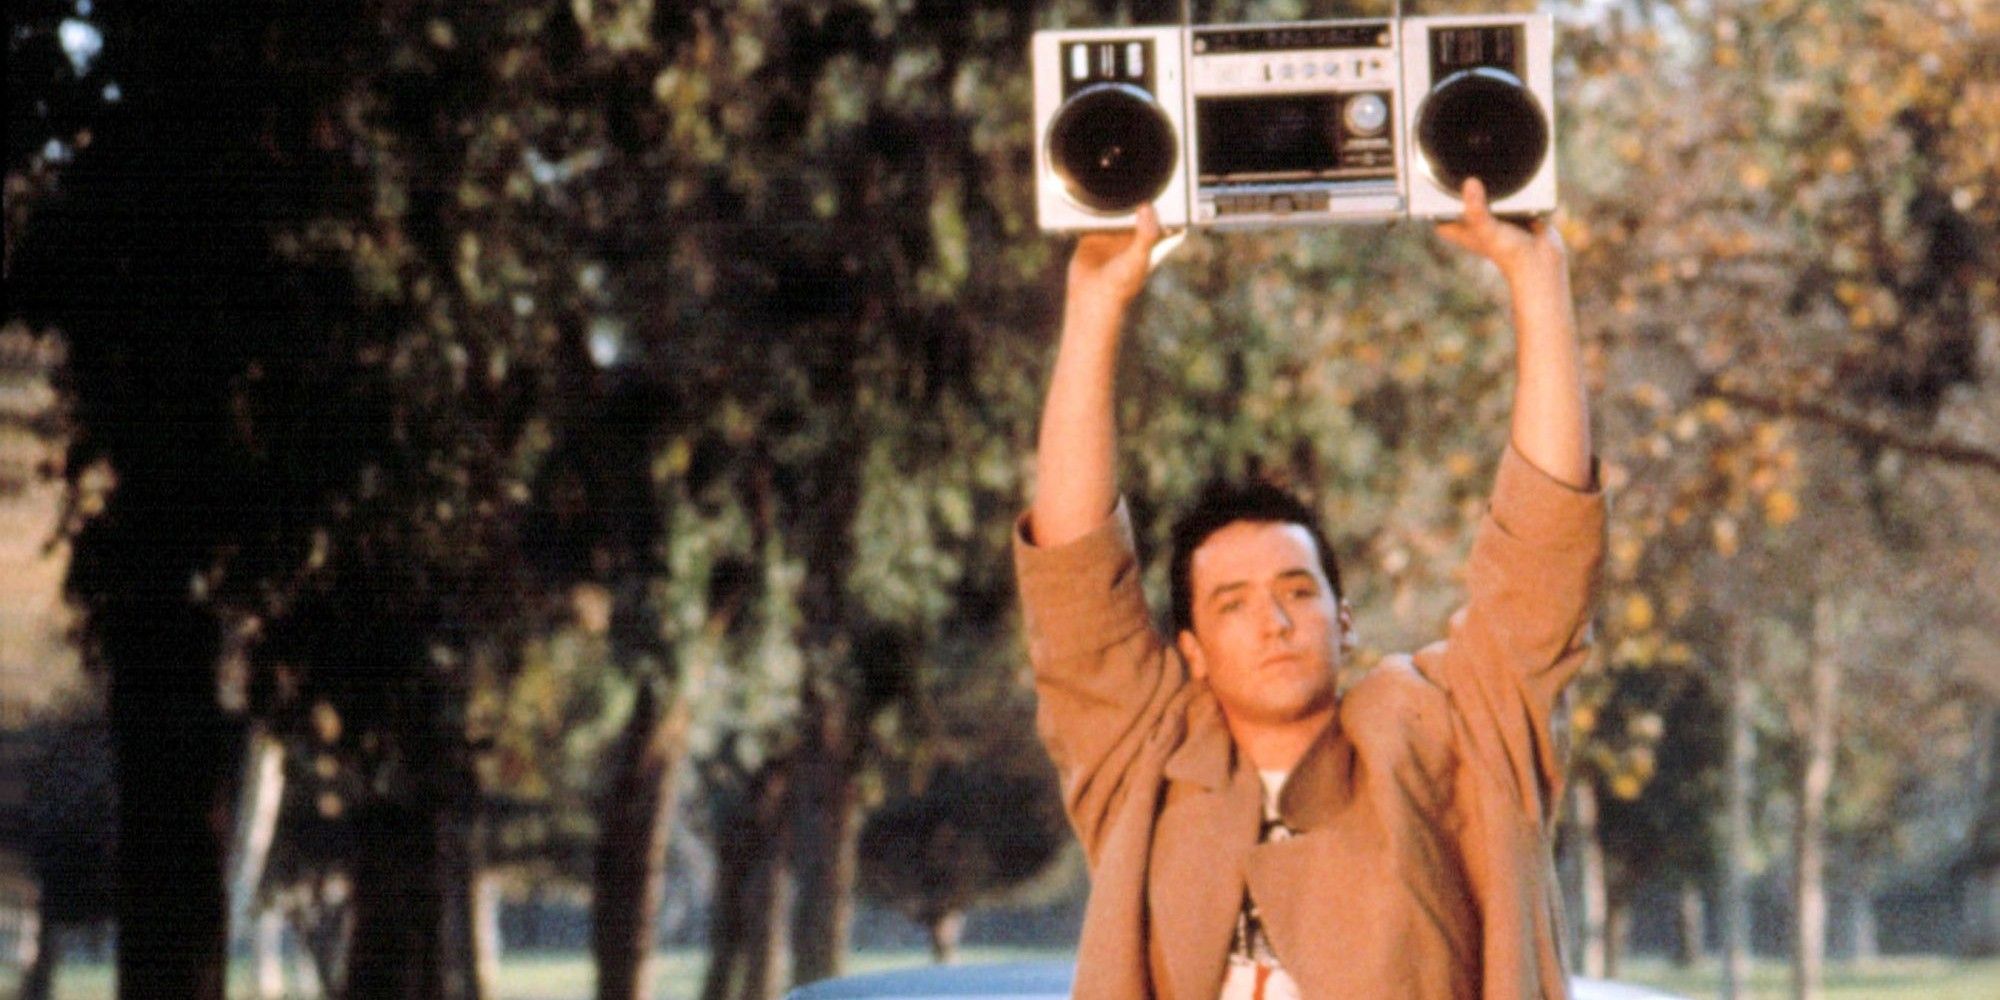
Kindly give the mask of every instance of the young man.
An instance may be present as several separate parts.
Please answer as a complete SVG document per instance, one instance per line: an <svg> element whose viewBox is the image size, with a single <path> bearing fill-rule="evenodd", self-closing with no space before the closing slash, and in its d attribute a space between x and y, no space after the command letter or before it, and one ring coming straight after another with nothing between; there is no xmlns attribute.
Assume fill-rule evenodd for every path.
<svg viewBox="0 0 2000 1000"><path fill-rule="evenodd" d="M1518 346L1511 436L1467 568L1468 605L1452 617L1445 642L1385 662L1340 696L1334 680L1354 635L1333 559L1309 512L1277 491L1253 487L1207 499L1176 532L1174 637L1156 635L1141 594L1128 517L1114 482L1113 374L1127 308L1142 288L1161 229L1148 209L1133 232L1085 235L1073 253L1061 341L1040 428L1037 493L1016 537L1016 560L1039 699L1038 728L1061 774L1066 807L1088 855L1092 881L1074 988L1078 998L1521 998L1566 996L1550 848L1562 767L1549 728L1559 692L1584 662L1604 529L1563 248L1547 222L1523 228L1494 219L1478 181L1467 182L1464 220L1438 226L1439 236L1496 264L1507 281Z"/></svg>

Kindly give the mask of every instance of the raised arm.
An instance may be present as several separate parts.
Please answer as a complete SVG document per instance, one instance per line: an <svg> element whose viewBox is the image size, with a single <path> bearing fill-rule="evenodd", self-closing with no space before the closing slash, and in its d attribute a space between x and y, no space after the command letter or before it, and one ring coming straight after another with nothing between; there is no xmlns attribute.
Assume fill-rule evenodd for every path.
<svg viewBox="0 0 2000 1000"><path fill-rule="evenodd" d="M1109 517L1116 502L1114 388L1117 357L1129 306L1143 286L1150 268L1150 254L1163 235L1151 205L1140 208L1136 230L1094 233L1081 237L1070 263L1062 330L1052 379L1044 405L1038 440L1036 487L1030 514L1030 531L1036 546L1055 547L1083 536Z"/></svg>
<svg viewBox="0 0 2000 1000"><path fill-rule="evenodd" d="M1462 220L1438 226L1438 235L1495 263L1509 287L1516 340L1516 386L1511 423L1512 442L1523 458L1558 481L1579 489L1590 488L1592 449L1580 349L1573 312L1565 249L1555 228L1545 218L1522 228L1491 216L1482 184L1468 179L1463 196L1467 208Z"/></svg>
<svg viewBox="0 0 2000 1000"><path fill-rule="evenodd" d="M1477 180L1467 182L1465 219L1438 227L1441 237L1495 262L1507 280L1515 325L1517 379L1508 452L1503 454L1489 508L1478 529L1466 570L1467 604L1453 617L1446 642L1418 653L1418 668L1450 690L1456 723L1477 767L1496 777L1513 807L1541 824L1551 823L1562 780L1562 760L1553 743L1552 719L1560 693L1586 661L1603 543L1605 507L1595 479L1577 332L1570 302L1565 254L1559 237L1545 220L1523 228L1492 218Z"/></svg>
<svg viewBox="0 0 2000 1000"><path fill-rule="evenodd" d="M1141 591L1129 521L1117 515L1113 395L1117 353L1128 308L1143 285L1161 232L1149 207L1131 232L1085 235L1072 256L1060 344L1039 434L1037 483L1032 505L1014 540L1016 569L1038 701L1037 730L1061 776L1064 804L1093 868L1098 863L1103 831L1134 785L1126 777L1186 683L1155 632Z"/></svg>

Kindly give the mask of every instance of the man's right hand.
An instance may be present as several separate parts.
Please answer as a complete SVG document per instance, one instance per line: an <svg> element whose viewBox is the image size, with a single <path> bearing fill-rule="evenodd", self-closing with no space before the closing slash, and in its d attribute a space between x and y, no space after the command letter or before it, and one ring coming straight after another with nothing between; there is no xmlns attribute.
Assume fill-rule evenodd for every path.
<svg viewBox="0 0 2000 1000"><path fill-rule="evenodd" d="M1093 311L1107 310L1121 314L1142 289L1153 264L1152 253L1164 234L1153 206L1147 203L1137 210L1135 229L1089 232L1080 238L1069 264L1067 297L1070 308L1084 307Z"/></svg>

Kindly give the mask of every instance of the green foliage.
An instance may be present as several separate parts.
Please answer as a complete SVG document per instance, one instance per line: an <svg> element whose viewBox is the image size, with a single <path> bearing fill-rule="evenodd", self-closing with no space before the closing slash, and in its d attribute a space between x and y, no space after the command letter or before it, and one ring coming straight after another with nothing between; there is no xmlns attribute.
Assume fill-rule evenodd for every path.
<svg viewBox="0 0 2000 1000"><path fill-rule="evenodd" d="M254 97L200 134L230 137L210 150L80 98L111 78L159 121L187 32L106 0L107 57L95 76L67 77L46 32L62 5L31 5L10 50L10 106L40 93L53 109L9 141L8 259L56 176L40 133L76 140L71 209L115 226L33 247L41 262L95 255L106 231L138 246L160 219L110 208L171 206L170 247L141 261L182 278L179 298L91 302L95 279L38 271L34 313L76 338L87 457L110 456L132 512L85 542L75 586L95 601L196 588L200 613L241 640L258 667L253 706L292 732L307 815L337 814L361 797L479 794L502 857L567 856L591 837L592 768L642 684L660 684L693 705L692 749L752 770L792 749L808 691L851 707L877 746L875 792L915 795L916 774L968 763L955 703L1006 705L1015 659L1007 537L1024 497L1066 246L1033 232L1027 39L1034 28L1175 19L1178 4L547 0L229 15L215 41ZM2000 219L2000 98L1989 73L2000 26L1988 4L1760 1L1740 4L1635 3L1565 24L1559 70L1565 215L1612 515L1599 669L1577 688L1578 771L1602 789L1609 837L1688 844L1674 866L1704 867L1714 672L1728 612L1799 640L1796 587L1839 588L1855 564L1897 582L1946 581L1904 604L1887 584L1865 598L1868 620L1909 619L1869 647L1910 674L1857 668L1837 825L1858 844L1893 845L1895 807L1947 778L1915 764L1914 732L1942 740L1966 727L1946 654L1919 654L1925 622L1989 630L1992 488L1897 457L1991 427L1990 318L2000 302L1990 251ZM1506 432L1512 348L1499 282L1412 226L1196 237L1152 282L1121 377L1122 474L1146 547L1162 556L1171 516L1212 476L1259 476L1289 484L1321 510L1348 574L1368 654L1431 641L1459 597L1456 573ZM118 172L143 161L167 176L273 178L250 206L188 184L131 191ZM1200 5L1213 19L1324 16L1325 5L1278 1ZM1886 418L1822 435L1800 420L1803 404ZM228 264L221 292L184 273L193 246ZM864 656L884 634L910 644L907 657ZM1778 703L1764 732L1782 750L1791 723ZM1164 558L1151 559L1147 586L1164 597ZM206 210L240 225L219 242Z"/></svg>

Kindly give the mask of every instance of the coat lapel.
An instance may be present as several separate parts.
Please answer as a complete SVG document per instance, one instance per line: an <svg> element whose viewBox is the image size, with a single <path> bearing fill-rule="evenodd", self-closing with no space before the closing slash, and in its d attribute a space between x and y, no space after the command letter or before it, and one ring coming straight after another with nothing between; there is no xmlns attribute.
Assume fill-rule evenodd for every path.
<svg viewBox="0 0 2000 1000"><path fill-rule="evenodd" d="M1284 824L1296 833L1305 833L1328 825L1353 797L1353 777L1355 752L1336 716L1288 777L1279 799L1279 813Z"/></svg>
<svg viewBox="0 0 2000 1000"><path fill-rule="evenodd" d="M1165 773L1172 782L1159 822L1154 859L1147 886L1150 920L1168 980L1160 994L1180 1000L1206 1000L1219 992L1234 926L1244 897L1244 858L1256 842L1261 810L1261 784L1253 768L1238 765L1228 733L1212 696L1204 690L1190 704L1186 741L1167 762Z"/></svg>

